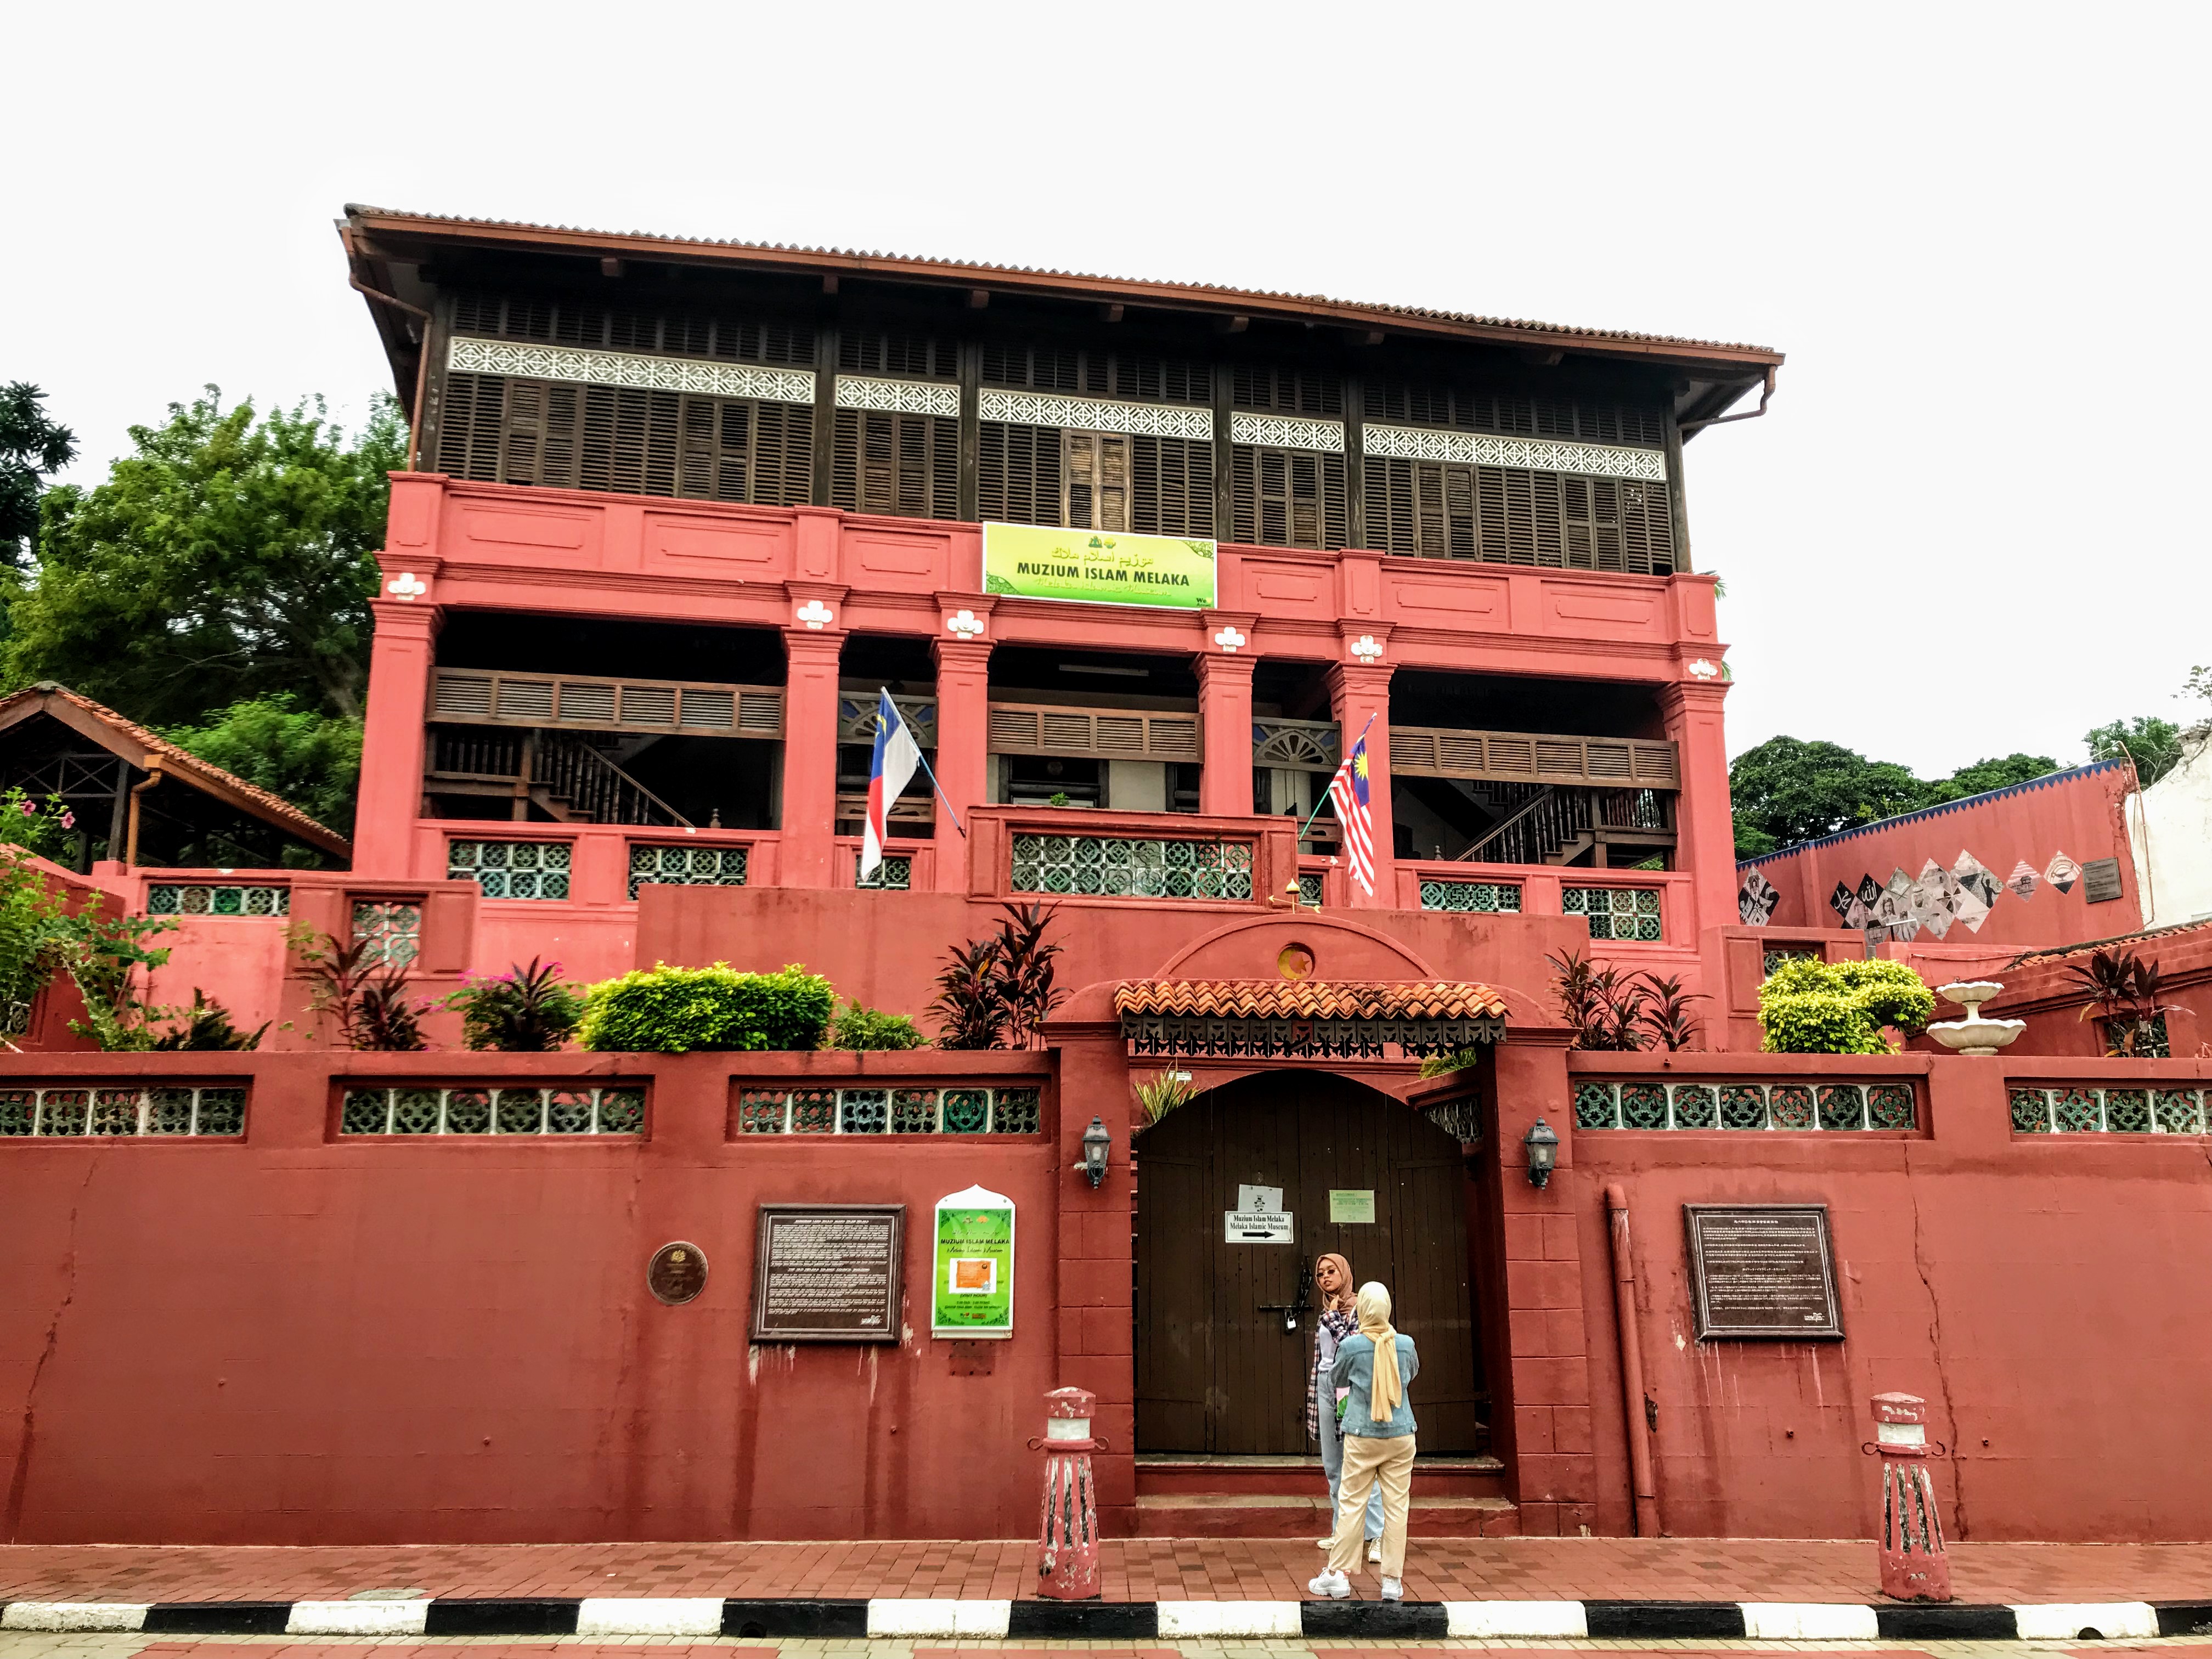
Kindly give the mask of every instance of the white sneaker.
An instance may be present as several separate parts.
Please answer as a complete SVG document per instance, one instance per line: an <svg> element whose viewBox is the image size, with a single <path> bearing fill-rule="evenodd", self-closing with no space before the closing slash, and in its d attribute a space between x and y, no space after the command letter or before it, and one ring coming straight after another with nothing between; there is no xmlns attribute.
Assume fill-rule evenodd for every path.
<svg viewBox="0 0 2212 1659"><path fill-rule="evenodd" d="M1381 1581L1380 1594L1381 1599L1394 1601L1402 1600L1402 1588L1401 1579L1384 1577Z"/></svg>
<svg viewBox="0 0 2212 1659"><path fill-rule="evenodd" d="M1308 1589L1316 1597L1334 1600L1346 1599L1350 1596L1351 1589L1347 1577L1342 1573L1325 1570L1309 1582Z"/></svg>
<svg viewBox="0 0 2212 1659"><path fill-rule="evenodd" d="M1367 1544L1366 1560L1371 1564L1380 1564L1383 1559L1380 1539L1370 1539Z"/></svg>

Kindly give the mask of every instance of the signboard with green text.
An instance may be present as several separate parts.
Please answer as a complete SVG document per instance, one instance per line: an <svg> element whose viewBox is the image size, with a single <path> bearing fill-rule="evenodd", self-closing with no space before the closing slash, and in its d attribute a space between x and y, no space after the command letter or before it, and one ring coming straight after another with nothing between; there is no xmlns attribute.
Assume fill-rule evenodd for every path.
<svg viewBox="0 0 2212 1659"><path fill-rule="evenodd" d="M1014 1207L1012 1200L977 1185L939 1200L935 1207L932 1301L932 1335L967 1339L1010 1338L1012 1334Z"/></svg>
<svg viewBox="0 0 2212 1659"><path fill-rule="evenodd" d="M987 592L1019 597L1196 610L1216 605L1217 543L1210 540L986 522L983 526L983 586Z"/></svg>

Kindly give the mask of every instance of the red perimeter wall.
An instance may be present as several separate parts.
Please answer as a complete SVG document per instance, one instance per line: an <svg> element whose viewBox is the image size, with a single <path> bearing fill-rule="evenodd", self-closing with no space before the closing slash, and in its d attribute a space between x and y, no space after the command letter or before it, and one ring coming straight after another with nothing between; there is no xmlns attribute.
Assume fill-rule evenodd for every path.
<svg viewBox="0 0 2212 1659"><path fill-rule="evenodd" d="M7 1540L291 1543L757 1537L1023 1537L1034 1528L1040 1395L1062 1382L1095 1389L1113 1451L1098 1461L1106 1529L1132 1526L1130 1218L1125 1116L1101 1191L1069 1173L1083 1123L1129 1108L1122 1039L1092 986L1056 1028L1056 1054L610 1056L9 1055L15 1079L252 1078L244 1141L0 1141L0 1453ZM1676 1534L1869 1536L1874 1525L1867 1396L1900 1389L1931 1401L1945 1522L1954 1539L2212 1539L2212 1369L2203 1363L2212 1307L2212 1192L2204 1136L2014 1135L2008 1084L2212 1086L2212 1061L1567 1054L1554 1034L1520 1027L1477 1075L1493 1127L1471 1156L1498 1237L1476 1255L1499 1447L1524 1532L1626 1531L1631 1510L1604 1189L1626 1188L1662 1521ZM758 1201L905 1202L908 1325L920 1317L930 1204L979 1180L1018 1203L1017 1334L975 1376L920 1328L896 1346L751 1347L745 1338ZM1831 1208L1847 1337L1840 1344L1696 1343L1689 1326L1683 1203L1821 1202ZM1047 1128L1035 1138L870 1142L726 1139L732 1077L935 1081L996 1074L1047 1085ZM358 1079L647 1079L649 1132L641 1141L355 1139L333 1133L333 1060ZM1923 1092L1915 1130L1875 1133L1576 1130L1572 1082L1658 1076L1680 1080L1912 1079ZM641 1283L651 1251L679 1238L704 1249L712 1273L700 1301L665 1309ZM1522 1173L1521 1135L1540 1111L1561 1133L1560 1171L1540 1192ZM1466 1086L1398 1082L1424 1098Z"/></svg>
<svg viewBox="0 0 2212 1659"><path fill-rule="evenodd" d="M1620 1182L1630 1200L1646 1389L1659 1409L1654 1445L1661 1514L1669 1533L1775 1536L1875 1535L1876 1520L1869 1395L1899 1389L1931 1402L1930 1436L1954 1449L1935 1469L1948 1534L1956 1539L2206 1540L2212 1529L2212 1369L2204 1363L2212 1317L2212 1277L2197 1268L2212 1252L2212 1189L2203 1137L2012 1134L2007 1079L2205 1087L2212 1062L2021 1061L1914 1057L1875 1063L1881 1077L1918 1074L1935 1084L1929 1133L1908 1135L1611 1132L1575 1135L1568 1197L1580 1234L1605 1532L1627 1529L1625 1440L1604 1188ZM1692 1338L1682 1204L1813 1202L1829 1205L1847 1340L1840 1343L1696 1342ZM1703 1078L1851 1073L1842 1060L1794 1056L1677 1056L1574 1055L1577 1076Z"/></svg>
<svg viewBox="0 0 2212 1659"><path fill-rule="evenodd" d="M246 1142L13 1141L0 1148L0 1437L7 1540L277 1542L1021 1535L1035 1526L1036 1471L1020 1449L1055 1383L1058 1151L1048 1134L984 1142L812 1143L723 1139L732 1056L653 1057L645 1140L349 1138L329 1135L325 1056L255 1055ZM905 1203L908 1330L899 1346L749 1346L754 1211L759 1201ZM956 1378L919 1303L935 1200L981 1181L1017 1202L1015 1338L994 1346L990 1375ZM799 1072L817 1082L943 1075L938 1056L757 1056L742 1075ZM379 1056L375 1077L549 1077L536 1056ZM704 1249L711 1273L697 1301L665 1308L643 1291L651 1253L679 1238ZM113 1057L110 1071L221 1077L223 1055ZM1046 1082L1046 1055L963 1055L959 1073ZM639 1075L637 1068L572 1055L560 1076Z"/></svg>

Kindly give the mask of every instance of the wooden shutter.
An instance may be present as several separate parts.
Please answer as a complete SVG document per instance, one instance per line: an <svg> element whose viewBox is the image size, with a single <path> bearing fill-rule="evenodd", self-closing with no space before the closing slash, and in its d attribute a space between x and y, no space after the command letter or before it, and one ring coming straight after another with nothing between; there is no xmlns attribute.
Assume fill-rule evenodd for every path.
<svg viewBox="0 0 2212 1659"><path fill-rule="evenodd" d="M1366 461L1364 500L1369 543L1382 551L1537 566L1666 574L1674 569L1674 549L1667 485L1658 483L1370 457Z"/></svg>
<svg viewBox="0 0 2212 1659"><path fill-rule="evenodd" d="M778 505L802 504L811 498L811 406L630 388L459 374L448 376L438 465L451 476L475 481Z"/></svg>
<svg viewBox="0 0 2212 1659"><path fill-rule="evenodd" d="M1060 429L1000 422L982 422L979 433L978 489L980 517L1006 522L1051 525L1062 522L1061 465L1063 434Z"/></svg>
<svg viewBox="0 0 2212 1659"><path fill-rule="evenodd" d="M1153 354L1101 352L1064 344L988 343L981 349L981 377L985 384L1130 399L1194 404L1212 403L1211 367L1203 361Z"/></svg>
<svg viewBox="0 0 2212 1659"><path fill-rule="evenodd" d="M1056 522L1066 526L1113 532L1130 531L1130 449L1133 440L1127 434L1072 431L1065 432L1065 495L1062 515Z"/></svg>
<svg viewBox="0 0 2212 1659"><path fill-rule="evenodd" d="M1236 445L1231 451L1233 535L1237 542L1257 545L1302 547L1322 550L1341 550L1346 544L1346 480L1343 455Z"/></svg>
<svg viewBox="0 0 2212 1659"><path fill-rule="evenodd" d="M1601 398L1563 398L1437 383L1376 379L1365 382L1364 404L1368 420L1654 447L1664 444L1664 407L1656 403L1632 403Z"/></svg>
<svg viewBox="0 0 2212 1659"><path fill-rule="evenodd" d="M1243 410L1273 410L1313 416L1337 416L1342 414L1342 379L1333 373L1252 364L1238 364L1231 371L1234 406Z"/></svg>
<svg viewBox="0 0 2212 1659"><path fill-rule="evenodd" d="M1214 533L1215 489L1213 474L1213 448L1211 441L1172 437L1140 435L1131 440L1133 457L1133 503L1130 528L1138 532L1211 539Z"/></svg>
<svg viewBox="0 0 2212 1659"><path fill-rule="evenodd" d="M815 357L815 333L811 323L702 311L611 304L593 298L559 294L533 295L465 291L456 295L453 327L461 333L490 337L556 342L580 346L740 362L812 368Z"/></svg>
<svg viewBox="0 0 2212 1659"><path fill-rule="evenodd" d="M836 410L833 447L832 504L848 510L945 520L957 517L957 422L953 417L851 410Z"/></svg>

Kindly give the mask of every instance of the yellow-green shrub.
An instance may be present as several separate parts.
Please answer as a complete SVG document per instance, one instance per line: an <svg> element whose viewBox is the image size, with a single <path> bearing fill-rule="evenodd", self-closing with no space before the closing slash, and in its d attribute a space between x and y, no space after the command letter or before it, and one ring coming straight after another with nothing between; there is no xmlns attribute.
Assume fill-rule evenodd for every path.
<svg viewBox="0 0 2212 1659"><path fill-rule="evenodd" d="M1766 1052L1828 1054L1879 1054L1889 1051L1881 1034L1883 1026L1893 1026L1909 1036L1924 1029L1935 1009L1933 995L1917 973L1904 963L1884 960L1856 960L1832 964L1808 958L1794 958L1781 964L1759 988L1759 1009Z"/></svg>

